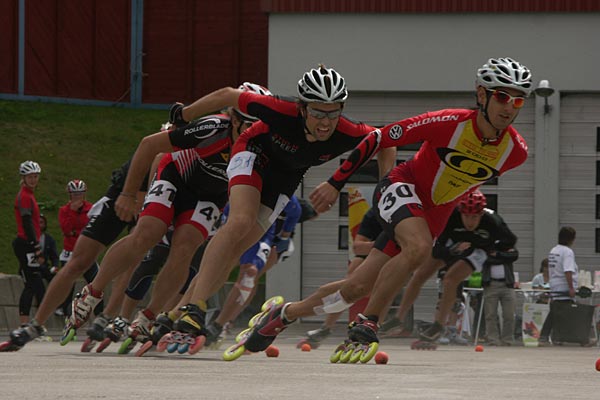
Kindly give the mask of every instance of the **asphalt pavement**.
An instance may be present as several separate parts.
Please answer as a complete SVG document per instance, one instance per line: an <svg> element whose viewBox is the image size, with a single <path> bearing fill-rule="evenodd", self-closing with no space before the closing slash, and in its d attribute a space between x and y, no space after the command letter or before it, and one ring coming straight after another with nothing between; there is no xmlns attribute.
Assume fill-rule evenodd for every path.
<svg viewBox="0 0 600 400"><path fill-rule="evenodd" d="M342 338L343 327L338 328L339 337L329 337L321 347L304 353L295 346L305 330L312 329L314 325L296 324L282 334L275 343L281 351L278 358L269 358L263 353L242 356L238 361L226 362L221 360L222 350L204 350L194 356L152 352L140 358L133 355L118 355L114 344L101 354L79 352L81 342L75 342L63 347L56 342L32 342L18 352L0 354L0 399L249 399L477 399L597 399L600 392L600 372L595 371L595 363L600 355L598 347L567 346L542 348L510 347L484 347L484 352L476 352L473 346L440 346L436 351L418 351L409 349L412 339L382 339L380 350L389 354L389 364L330 364L329 355Z"/></svg>

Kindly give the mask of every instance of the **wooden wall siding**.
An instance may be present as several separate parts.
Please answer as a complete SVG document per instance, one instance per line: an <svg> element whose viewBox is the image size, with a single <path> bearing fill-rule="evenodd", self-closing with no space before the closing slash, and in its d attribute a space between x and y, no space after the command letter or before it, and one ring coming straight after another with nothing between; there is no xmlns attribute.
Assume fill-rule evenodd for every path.
<svg viewBox="0 0 600 400"><path fill-rule="evenodd" d="M0 53L2 61L0 63L0 92L5 93L17 93L18 87L18 0L4 0L0 2Z"/></svg>
<svg viewBox="0 0 600 400"><path fill-rule="evenodd" d="M190 0L174 2L167 0L145 0L144 5L144 60L143 103L157 103L176 100L189 102L209 92L224 86L234 86L244 81L250 81L265 85L267 81L268 47L268 16L260 11L259 0L238 1L234 0L214 0L196 1Z"/></svg>
<svg viewBox="0 0 600 400"><path fill-rule="evenodd" d="M122 97L129 90L130 28L131 22L130 3L119 0L95 0L83 2L76 2L53 0L26 1L25 46L25 95L31 95L115 101Z"/></svg>
<svg viewBox="0 0 600 400"><path fill-rule="evenodd" d="M539 12L600 12L600 3L596 0L571 0L567 1L527 0L455 0L451 1L445 0L330 0L326 1L318 0L262 0L262 8L265 12L274 13L453 13L477 12L484 13Z"/></svg>

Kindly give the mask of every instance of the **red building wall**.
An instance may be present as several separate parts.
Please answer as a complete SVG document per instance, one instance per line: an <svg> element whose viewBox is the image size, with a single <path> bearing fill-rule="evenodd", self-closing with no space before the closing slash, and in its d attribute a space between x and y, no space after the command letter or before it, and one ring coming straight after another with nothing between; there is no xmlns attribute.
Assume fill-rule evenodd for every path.
<svg viewBox="0 0 600 400"><path fill-rule="evenodd" d="M117 0L96 0L80 2L49 0L26 1L25 46L25 95L63 97L115 101L129 90L130 29L131 18L129 2Z"/></svg>
<svg viewBox="0 0 600 400"><path fill-rule="evenodd" d="M167 0L144 0L144 16L143 99L143 103L162 103L176 100L189 102L209 92L224 86L234 86L246 80L262 84L267 84L268 46L268 16L260 11L260 0L205 0L201 1L185 0L174 2Z"/></svg>
<svg viewBox="0 0 600 400"><path fill-rule="evenodd" d="M0 55L1 59L0 64L0 93L17 93L18 89L18 0L4 0L0 2Z"/></svg>

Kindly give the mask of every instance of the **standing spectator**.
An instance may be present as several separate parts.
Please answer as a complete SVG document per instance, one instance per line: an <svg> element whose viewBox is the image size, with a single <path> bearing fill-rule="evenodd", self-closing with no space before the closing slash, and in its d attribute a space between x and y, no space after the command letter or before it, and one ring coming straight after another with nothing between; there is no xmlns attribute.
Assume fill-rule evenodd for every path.
<svg viewBox="0 0 600 400"><path fill-rule="evenodd" d="M51 235L46 232L47 226L47 218L42 214L40 214L40 237L39 242L45 262L41 266L42 277L49 283L57 271L59 264L59 258L55 239Z"/></svg>
<svg viewBox="0 0 600 400"><path fill-rule="evenodd" d="M81 232L86 226L89 220L88 213L93 204L85 199L87 186L83 180L76 179L68 182L66 189L69 195L69 202L60 208L59 213L59 221L63 237L63 249L60 255L61 268L68 262L70 258L78 238ZM69 315L71 310L71 303L74 290L74 285L61 307L54 312L60 316ZM92 281L98 272L98 266L95 259L83 275L88 283Z"/></svg>
<svg viewBox="0 0 600 400"><path fill-rule="evenodd" d="M564 227L559 231L558 244L551 249L548 257L549 279L552 300L550 306L550 311L544 322L539 339L539 346L547 346L550 344L549 339L555 323L554 318L553 305L558 302L570 302L574 299L578 285L578 267L575 261L575 256L572 247L576 237L576 232L574 228L570 227Z"/></svg>
<svg viewBox="0 0 600 400"><path fill-rule="evenodd" d="M41 170L39 164L33 161L25 161L20 165L19 172L21 176L20 189L16 198L14 207L17 226L17 238L13 240L12 244L14 252L19 262L19 272L24 282L24 287L19 300L19 312L21 325L28 321L34 295L40 305L45 292L40 265L45 262L40 244L40 211L33 193L37 187Z"/></svg>

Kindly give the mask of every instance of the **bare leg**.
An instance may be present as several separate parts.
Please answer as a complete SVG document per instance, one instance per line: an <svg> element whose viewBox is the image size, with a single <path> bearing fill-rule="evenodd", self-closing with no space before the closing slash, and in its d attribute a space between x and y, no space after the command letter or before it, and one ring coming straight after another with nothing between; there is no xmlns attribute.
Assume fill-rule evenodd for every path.
<svg viewBox="0 0 600 400"><path fill-rule="evenodd" d="M347 303L352 303L370 293L382 264L391 259L387 255L376 249L372 249L367 258L354 272L350 277L340 281L330 283L322 286L314 293L302 301L290 303L286 308L285 315L288 320L293 320L302 317L315 315L315 308L323 305L323 298L340 290L343 298Z"/></svg>
<svg viewBox="0 0 600 400"><path fill-rule="evenodd" d="M156 314L162 310L165 305L174 294L178 292L185 283L188 274L189 266L195 252L204 240L203 235L193 225L187 224L183 224L175 229L171 243L171 250L167 259L155 282L152 292L151 300L147 307L152 313Z"/></svg>
<svg viewBox="0 0 600 400"><path fill-rule="evenodd" d="M423 265L429 265L434 262L431 254L433 241L427 223L424 218L413 217L402 220L395 228L395 240L403 250L398 255L394 257L394 262L389 262L384 265L378 277L368 304L364 312L367 316L372 315L379 316L385 308L393 299L399 288L406 284L412 272Z"/></svg>
<svg viewBox="0 0 600 400"><path fill-rule="evenodd" d="M243 185L236 185L231 188L230 195L230 213L227 223L220 228L208 244L197 276L194 280L194 285L190 287L191 295L190 302L197 303L205 301L224 285L232 268L236 265L242 253L259 240L264 235L264 229L258 225L257 218L260 205L260 192L254 187Z"/></svg>
<svg viewBox="0 0 600 400"><path fill-rule="evenodd" d="M442 267L443 263L438 260L431 258L429 263L423 265L416 270L413 274L405 288L400 305L396 313L397 317L400 321L403 321L416 300L423 285L436 273L438 269Z"/></svg>
<svg viewBox="0 0 600 400"><path fill-rule="evenodd" d="M111 294L109 301L103 312L104 315L108 317L116 317L119 313L122 307L122 304L127 296L125 296L125 291L127 287L129 281L132 274L135 269L135 265L129 269L129 270L122 274L117 277L113 282Z"/></svg>
<svg viewBox="0 0 600 400"><path fill-rule="evenodd" d="M53 313L55 309L63 303L70 292L75 282L90 266L98 257L105 248L103 244L85 236L81 235L77 241L73 252L71 258L52 280L47 289L45 296L36 313L35 318L38 323L43 325Z"/></svg>
<svg viewBox="0 0 600 400"><path fill-rule="evenodd" d="M121 239L112 246L110 251L105 256L102 261L98 274L91 283L92 288L97 291L103 291L106 286L115 278L132 266L137 266L143 259L147 251L153 247L159 241L166 231L167 227L165 223L159 219L151 216L144 216L139 219L136 227L131 234Z"/></svg>
<svg viewBox="0 0 600 400"><path fill-rule="evenodd" d="M448 271L444 277L443 282L443 289L442 296L439 302L435 320L442 325L445 326L452 307L454 305L456 298L456 291L459 284L471 274L473 270L467 262L462 260L455 263Z"/></svg>

